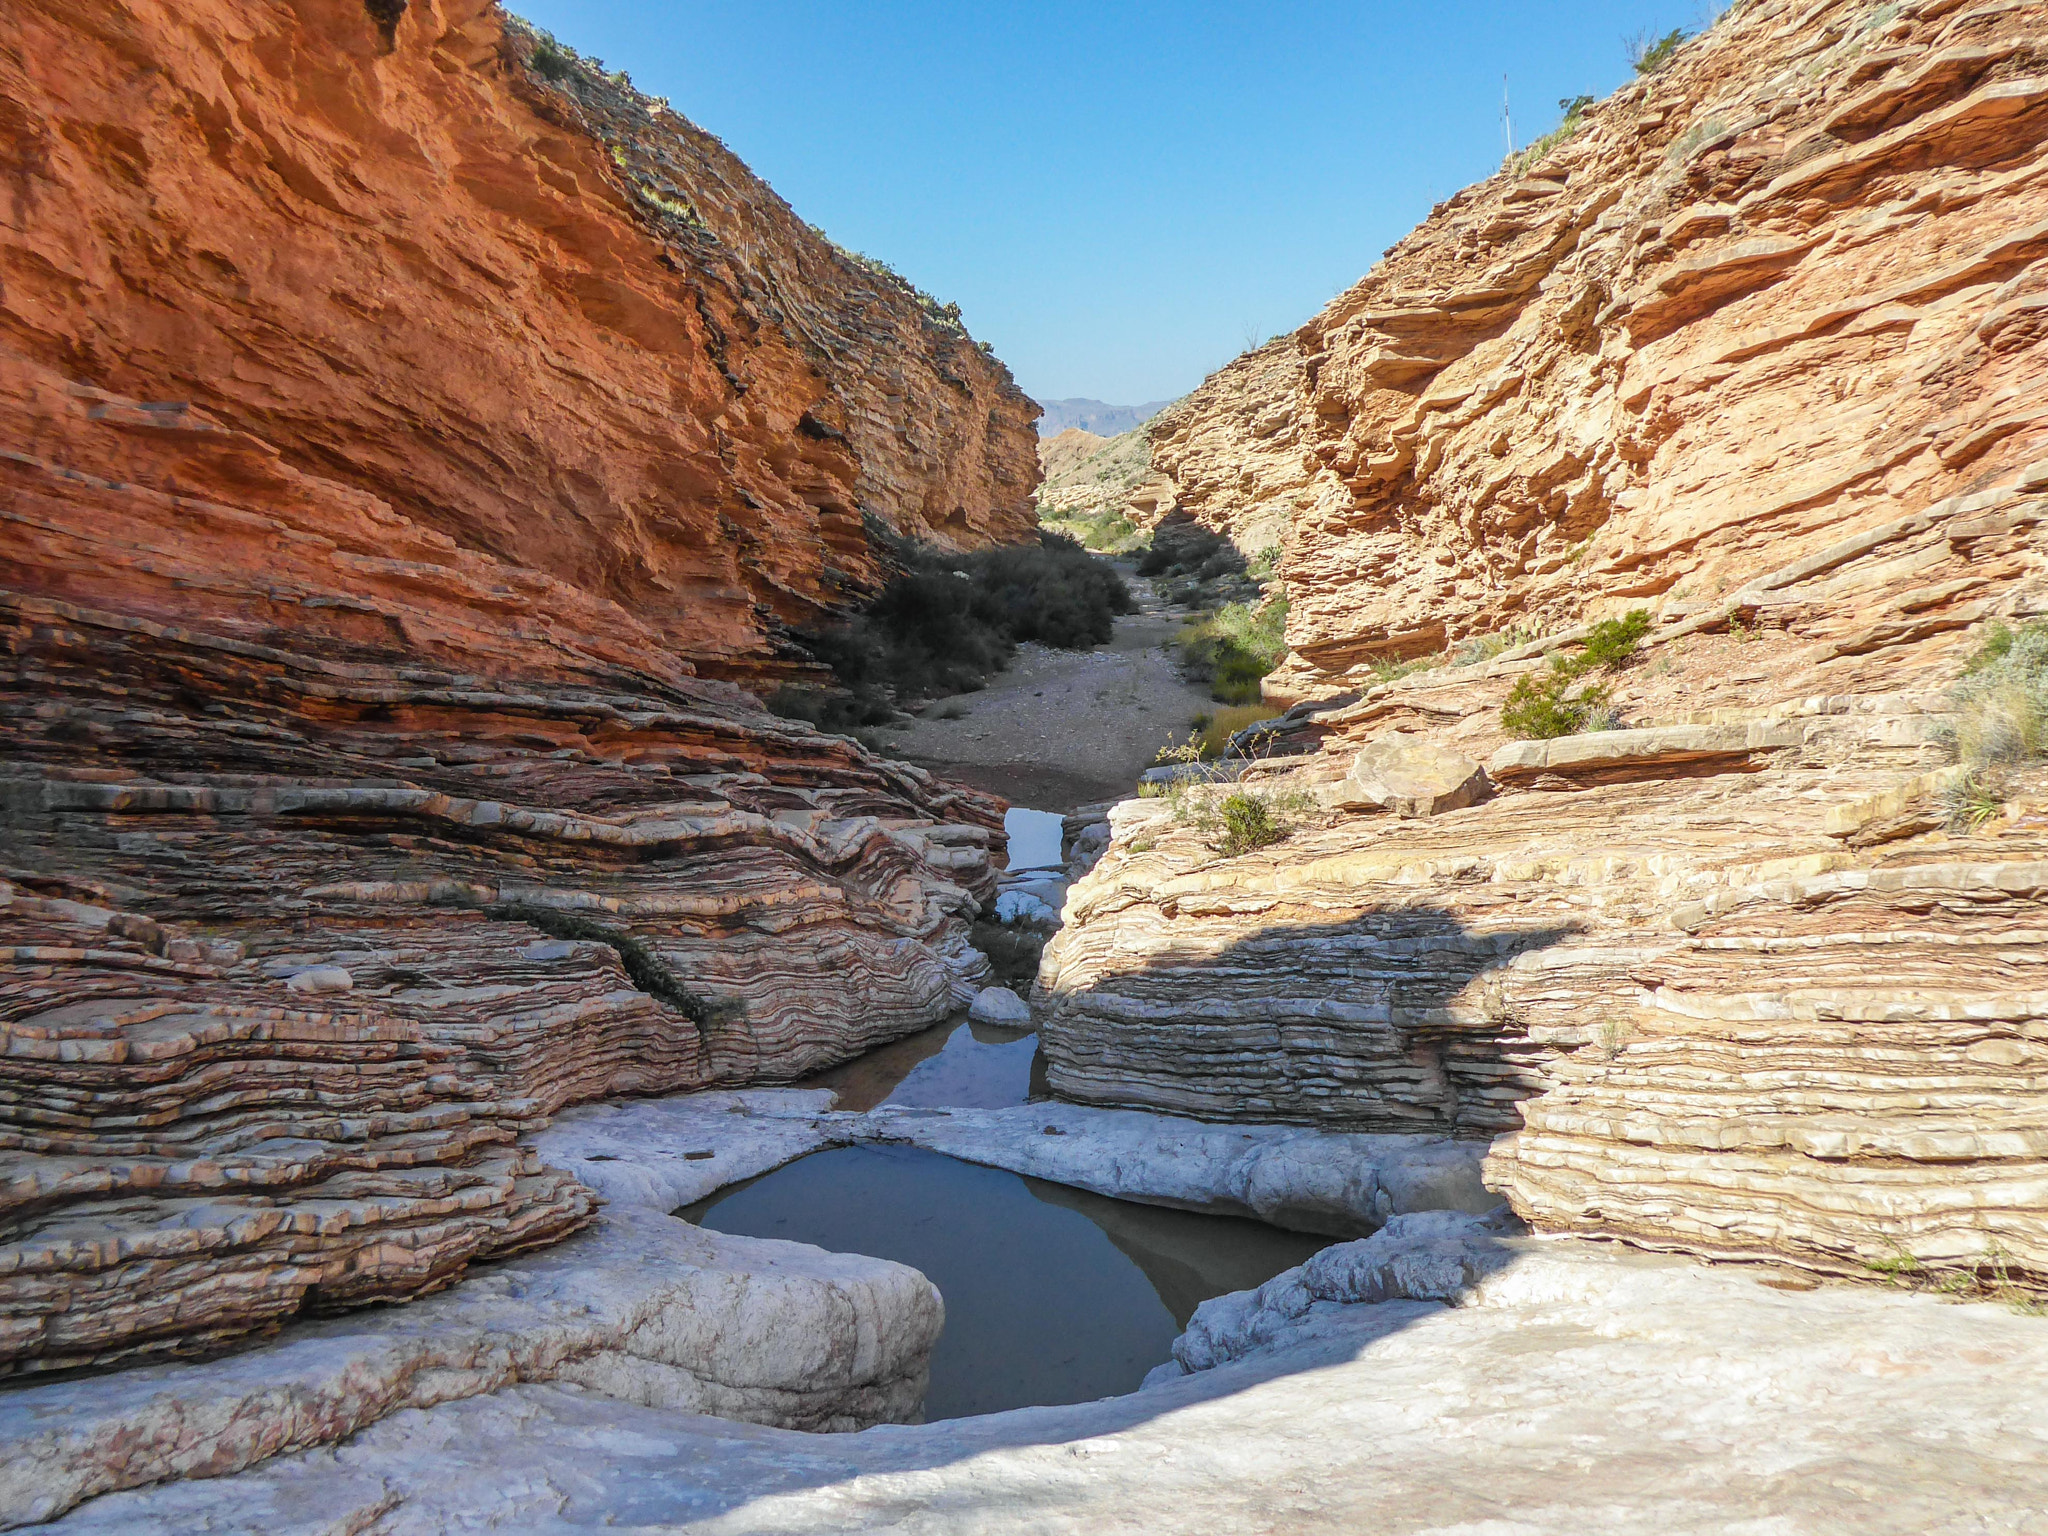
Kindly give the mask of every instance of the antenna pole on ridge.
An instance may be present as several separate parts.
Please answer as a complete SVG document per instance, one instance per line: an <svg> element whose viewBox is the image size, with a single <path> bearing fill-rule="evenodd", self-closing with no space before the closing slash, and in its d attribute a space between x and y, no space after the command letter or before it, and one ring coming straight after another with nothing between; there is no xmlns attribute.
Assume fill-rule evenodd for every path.
<svg viewBox="0 0 2048 1536"><path fill-rule="evenodd" d="M1503 103L1502 114L1507 155L1511 157L1514 152L1514 145L1508 87L1508 76L1504 71L1503 78Z"/></svg>

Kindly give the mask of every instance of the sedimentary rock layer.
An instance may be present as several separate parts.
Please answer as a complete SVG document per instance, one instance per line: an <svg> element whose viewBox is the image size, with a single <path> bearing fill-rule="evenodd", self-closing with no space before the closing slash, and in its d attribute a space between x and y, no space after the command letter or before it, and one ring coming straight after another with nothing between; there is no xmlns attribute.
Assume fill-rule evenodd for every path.
<svg viewBox="0 0 2048 1536"><path fill-rule="evenodd" d="M181 1477L218 1477L278 1454L336 1441L390 1415L538 1380L578 1384L623 1413L628 1404L810 1431L848 1430L912 1417L923 1400L929 1354L943 1324L943 1303L928 1279L903 1265L794 1244L711 1232L659 1213L617 1211L560 1250L497 1266L475 1282L413 1308L369 1312L305 1326L284 1341L200 1367L166 1366L33 1387L0 1400L0 1525L45 1520L96 1494Z"/></svg>
<svg viewBox="0 0 2048 1536"><path fill-rule="evenodd" d="M556 83L527 74L530 41L477 4L190 6L108 3L14 8L0 65L11 168L0 244L0 964L0 1375L210 1351L273 1329L300 1310L411 1296L450 1284L471 1261L558 1239L588 1220L596 1197L513 1144L559 1106L597 1097L794 1076L944 1017L983 970L966 926L986 896L1000 805L773 716L721 674L771 677L791 664L779 636L840 606L876 572L862 517L970 543L1022 528L1032 448L1027 404L948 316L836 254L711 141L581 64ZM946 393L944 444L892 425L926 386ZM646 202L654 163L690 179L691 219Z"/></svg>
<svg viewBox="0 0 2048 1536"><path fill-rule="evenodd" d="M1234 362L1151 424L1154 467L1174 482L1171 502L1251 549L1282 543L1292 657L1268 688L1282 698L1342 692L1370 680L1369 666L1515 626L1554 630L1644 601L1711 606L1742 579L1952 495L2000 482L2048 446L2042 320L2048 264L2048 26L2037 6L1927 0L1880 8L1849 0L1743 0L1660 71L1617 92L1489 178L1450 199L1304 328Z"/></svg>
<svg viewBox="0 0 2048 1536"><path fill-rule="evenodd" d="M1443 206L1306 327L1239 360L1152 423L1153 459L1181 509L1251 548L1282 543L1291 653L1267 691L1303 702L1240 777L1249 791L1296 790L1298 830L1280 846L1226 860L1159 801L1120 807L1110 853L1074 892L1041 976L1051 1085L1068 1097L1192 1114L1497 1136L1488 1177L1533 1224L1858 1274L1928 1268L2048 1282L2048 1064L2039 768L2003 767L1974 779L1954 759L1954 685L1992 627L2048 612L2048 351L2048 26L2038 5L1745 0L1671 59ZM1626 729L1512 742L1500 717L1510 687L1586 637L1588 623L1641 607L1654 621L1644 658L1599 683Z"/></svg>
<svg viewBox="0 0 2048 1536"><path fill-rule="evenodd" d="M1074 888L1039 977L1049 1083L1062 1096L1183 1114L1493 1137L1487 1177L1533 1223L1728 1256L1771 1256L1850 1274L1899 1263L2048 1280L2048 927L2048 822L2039 770L2006 769L2000 815L1951 821L1953 684L1987 616L2048 612L2046 465L2018 473L2018 486L1954 499L1739 587L1728 614L1668 615L1636 662L1609 681L1629 728L1527 743L1505 739L1499 709L1514 680L1544 668L1551 643L1404 676L1299 726L1321 750L1250 765L1243 786L1298 808L1293 835L1265 850L1225 859L1164 799L1117 806L1109 852ZM1367 744L1373 763L1456 754L1486 765L1491 798L1433 815L1399 815L1345 793ZM1960 581L1978 601L1946 608L1923 597Z"/></svg>

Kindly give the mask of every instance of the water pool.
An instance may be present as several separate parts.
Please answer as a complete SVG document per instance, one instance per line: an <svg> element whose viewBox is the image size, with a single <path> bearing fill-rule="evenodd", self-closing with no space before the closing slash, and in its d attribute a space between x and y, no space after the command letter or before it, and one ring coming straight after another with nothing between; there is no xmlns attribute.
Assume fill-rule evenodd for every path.
<svg viewBox="0 0 2048 1536"><path fill-rule="evenodd" d="M1288 1232L1253 1221L1172 1210L1117 1200L912 1148L862 1145L819 1152L719 1193L677 1214L711 1228L737 1234L787 1239L900 1261L918 1268L938 1286L948 1309L945 1331L933 1353L925 1417L936 1420L1036 1404L1072 1403L1136 1390L1147 1371L1169 1359L1171 1343L1202 1299L1258 1284L1307 1258L1331 1240Z"/></svg>

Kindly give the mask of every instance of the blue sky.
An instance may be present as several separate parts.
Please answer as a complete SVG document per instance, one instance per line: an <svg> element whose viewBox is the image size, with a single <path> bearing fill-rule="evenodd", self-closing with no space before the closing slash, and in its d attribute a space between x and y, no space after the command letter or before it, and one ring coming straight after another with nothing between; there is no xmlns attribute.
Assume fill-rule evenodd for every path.
<svg viewBox="0 0 2048 1536"><path fill-rule="evenodd" d="M974 336L990 341L1030 394L1131 403L1180 395L1253 341L1296 326L1361 274L1438 200L1499 166L1502 77L1506 73L1518 145L1557 124L1559 97L1606 93L1629 78L1624 36L1702 24L1704 0L1441 0L1437 4L1120 0L994 5L891 0L509 0L513 8L717 133L808 220L961 308Z"/></svg>

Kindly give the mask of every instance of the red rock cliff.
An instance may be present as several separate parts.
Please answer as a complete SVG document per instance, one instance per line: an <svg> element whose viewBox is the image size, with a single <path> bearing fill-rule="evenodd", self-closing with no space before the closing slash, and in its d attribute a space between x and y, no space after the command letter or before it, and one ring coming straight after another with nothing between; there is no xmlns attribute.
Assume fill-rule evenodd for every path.
<svg viewBox="0 0 2048 1536"><path fill-rule="evenodd" d="M300 1310L417 1295L455 1280L471 1260L555 1240L589 1220L595 1197L516 1143L567 1102L795 1076L948 1016L987 967L966 937L991 875L999 804L768 714L727 678L773 672L784 627L813 622L878 574L863 519L966 544L1028 530L1033 408L944 312L834 251L713 142L587 69L536 81L497 11L477 4L88 2L8 7L0 34L0 966L0 1376L218 1349L272 1329Z"/></svg>
<svg viewBox="0 0 2048 1536"><path fill-rule="evenodd" d="M901 283L848 260L714 140L589 66L572 65L553 83L525 68L531 42L480 0L413 0L388 30L356 0L177 5L110 3L12 7L0 78L7 227L0 338L20 361L124 396L185 403L270 445L286 465L355 487L464 548L552 576L627 607L702 669L747 674L772 652L778 626L808 624L877 577L862 514L914 535L968 545L1028 536L1035 469L1034 410L997 362Z"/></svg>

